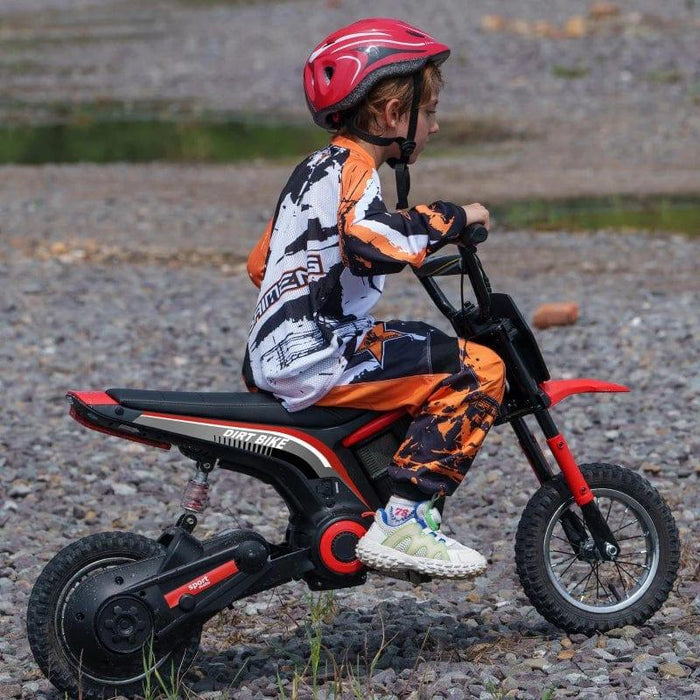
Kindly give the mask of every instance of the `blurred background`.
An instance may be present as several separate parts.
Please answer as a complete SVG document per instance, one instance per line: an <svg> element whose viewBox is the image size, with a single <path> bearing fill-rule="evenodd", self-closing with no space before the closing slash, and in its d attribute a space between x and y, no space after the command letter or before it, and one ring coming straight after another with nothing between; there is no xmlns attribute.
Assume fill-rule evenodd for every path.
<svg viewBox="0 0 700 700"><path fill-rule="evenodd" d="M322 37L342 25L366 16L399 16L425 29L453 47L452 57L445 66L447 85L441 97L441 131L423 160L415 196L487 201L505 226L639 227L688 231L697 230L700 183L700 15L695 0L595 2L536 0L439 0L429 3L413 0L53 0L4 0L0 5L0 164L152 162L257 164L267 174L264 164L290 164L327 140L327 135L310 124L299 78L304 59ZM272 208L281 178L273 178L268 190L261 174L261 187ZM238 187L234 171L231 196L245 200L248 190ZM247 216L239 237L257 223Z"/></svg>

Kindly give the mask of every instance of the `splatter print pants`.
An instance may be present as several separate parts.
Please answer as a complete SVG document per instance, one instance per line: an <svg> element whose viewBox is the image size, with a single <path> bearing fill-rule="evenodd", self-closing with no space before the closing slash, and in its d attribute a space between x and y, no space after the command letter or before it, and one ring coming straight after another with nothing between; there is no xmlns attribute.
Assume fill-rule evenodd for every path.
<svg viewBox="0 0 700 700"><path fill-rule="evenodd" d="M495 352L483 346L450 336L422 322L387 321L377 323L367 334L351 358L338 384L315 405L322 406L341 406L383 411L404 407L413 416L413 420L389 467L389 473L396 483L410 484L425 495L451 495L465 476L496 417L504 394L505 376L504 364Z"/></svg>

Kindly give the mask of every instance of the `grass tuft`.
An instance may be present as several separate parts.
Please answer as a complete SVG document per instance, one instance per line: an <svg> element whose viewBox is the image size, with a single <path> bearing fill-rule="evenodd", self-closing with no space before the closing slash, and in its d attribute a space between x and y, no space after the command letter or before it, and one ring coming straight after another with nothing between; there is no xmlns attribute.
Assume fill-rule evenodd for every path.
<svg viewBox="0 0 700 700"><path fill-rule="evenodd" d="M558 64L554 64L552 67L552 75L555 77L565 79L577 79L585 77L589 75L590 69L583 66L566 66Z"/></svg>

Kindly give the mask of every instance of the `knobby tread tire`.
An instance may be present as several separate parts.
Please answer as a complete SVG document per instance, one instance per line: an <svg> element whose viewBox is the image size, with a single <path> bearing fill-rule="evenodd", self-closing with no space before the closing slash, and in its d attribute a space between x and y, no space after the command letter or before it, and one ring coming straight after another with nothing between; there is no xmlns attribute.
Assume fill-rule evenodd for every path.
<svg viewBox="0 0 700 700"><path fill-rule="evenodd" d="M131 532L106 532L87 536L65 547L44 568L32 589L27 610L27 631L30 647L37 663L44 674L53 685L71 698L80 697L86 700L101 700L119 695L129 696L140 694L143 690L141 681L125 685L105 685L84 677L63 649L54 621L57 606L64 588L81 569L90 564L116 557L125 557L136 561L161 555L164 549L155 541ZM198 649L201 630L196 630L188 640L173 649L173 660L183 673L190 665Z"/></svg>
<svg viewBox="0 0 700 700"><path fill-rule="evenodd" d="M549 522L558 508L572 497L561 474L543 485L529 501L518 525L515 548L516 567L522 585L529 600L545 619L561 629L571 633L593 634L624 626L644 623L656 613L666 600L675 580L680 560L680 542L674 519L668 506L647 480L629 469L605 463L581 465L581 470L591 489L608 488L623 492L633 498L647 511L657 531L659 543L659 564L652 583L642 596L628 607L614 612L594 613L578 608L568 601L557 591L547 573L542 545Z"/></svg>

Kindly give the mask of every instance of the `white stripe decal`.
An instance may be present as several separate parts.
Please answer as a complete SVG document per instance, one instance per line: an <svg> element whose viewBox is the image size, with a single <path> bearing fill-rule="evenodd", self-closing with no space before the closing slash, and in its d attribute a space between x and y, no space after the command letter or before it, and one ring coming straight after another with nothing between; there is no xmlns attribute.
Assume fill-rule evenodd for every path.
<svg viewBox="0 0 700 700"><path fill-rule="evenodd" d="M386 45L393 45L398 47L407 48L418 47L425 48L425 42L410 42L386 39L381 39L379 43L382 48ZM362 46L366 45L367 41L353 41L355 42L350 42L340 45L332 50L331 53L337 53L356 46Z"/></svg>
<svg viewBox="0 0 700 700"><path fill-rule="evenodd" d="M243 425L211 423L202 421L186 420L161 416L155 416L144 414L133 422L209 441L226 445L225 440L231 438L231 447L235 441L240 441L240 445L234 445L255 452L259 452L263 450L268 453L273 449L286 450L303 458L314 467L319 466L333 471L332 465L324 454L311 444L291 434L272 430L262 430ZM196 428L212 428L215 432L209 435ZM284 441L284 446L274 444L274 438ZM297 449L289 449L288 442L292 442ZM241 438L247 434L250 438ZM168 428L169 423L173 428Z"/></svg>
<svg viewBox="0 0 700 700"><path fill-rule="evenodd" d="M355 81L362 68L361 62L358 58L351 56L341 56L336 60L351 60L357 62L357 69L351 81L351 83Z"/></svg>

